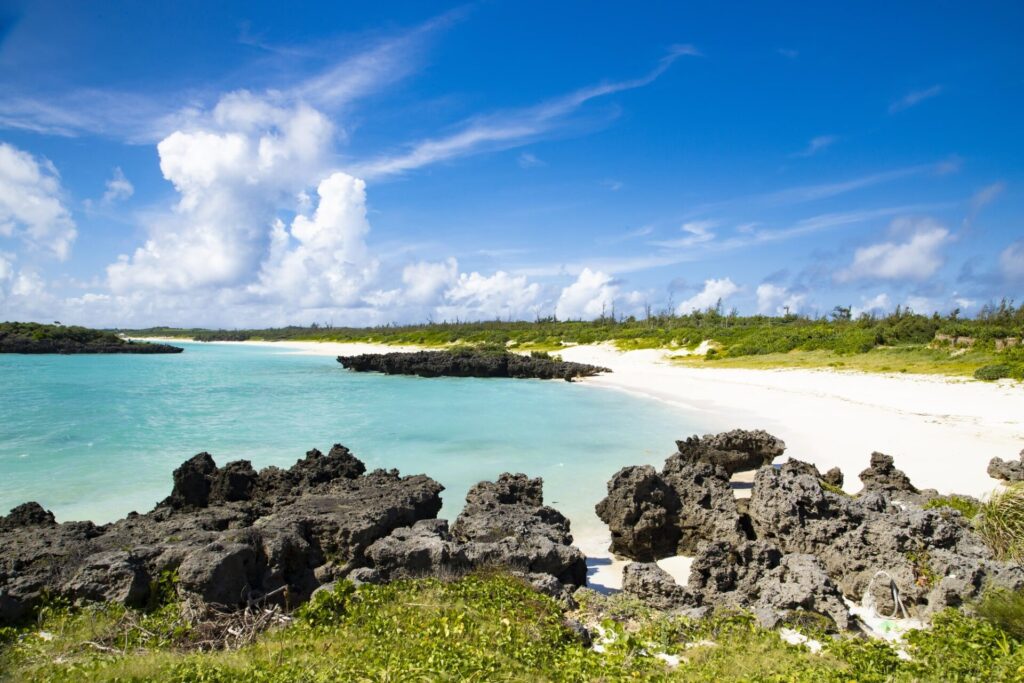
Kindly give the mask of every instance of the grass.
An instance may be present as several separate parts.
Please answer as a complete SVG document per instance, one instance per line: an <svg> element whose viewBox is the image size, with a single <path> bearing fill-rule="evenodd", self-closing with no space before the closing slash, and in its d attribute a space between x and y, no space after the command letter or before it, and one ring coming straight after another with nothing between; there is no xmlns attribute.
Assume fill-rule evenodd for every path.
<svg viewBox="0 0 1024 683"><path fill-rule="evenodd" d="M995 351L977 350L953 357L949 350L922 345L907 345L898 347L878 347L862 353L843 354L827 350L796 350L783 353L719 357L706 360L699 356L673 356L675 363L692 367L736 368L757 369L828 369L874 373L924 374L971 378L978 369L990 364L996 357Z"/></svg>
<svg viewBox="0 0 1024 683"><path fill-rule="evenodd" d="M0 679L38 681L339 681L610 681L633 680L698 681L865 681L1024 680L1024 649L1019 633L992 622L949 611L938 615L932 630L910 634L905 648L913 661L903 661L890 644L857 637L832 638L821 633L807 632L824 643L822 654L784 643L776 632L759 628L749 614L725 613L700 622L653 612L624 596L608 598L588 592L574 616L589 623L600 622L607 637L604 654L586 648L566 626L559 606L514 578L495 574L472 576L452 582L424 579L381 586L340 584L297 612L293 624L266 632L254 643L233 651L189 652L166 630L174 628L173 605L162 607L144 621L126 620L123 608L104 606L75 610L57 606L42 614L38 625L20 630L0 630ZM662 653L680 658L674 669L654 655ZM145 623L144 627L125 629L125 623Z"/></svg>
<svg viewBox="0 0 1024 683"><path fill-rule="evenodd" d="M1024 482L1017 482L1000 491L994 492L988 500L982 503L973 523L979 534L999 559L1009 559L1020 563L1024 558Z"/></svg>

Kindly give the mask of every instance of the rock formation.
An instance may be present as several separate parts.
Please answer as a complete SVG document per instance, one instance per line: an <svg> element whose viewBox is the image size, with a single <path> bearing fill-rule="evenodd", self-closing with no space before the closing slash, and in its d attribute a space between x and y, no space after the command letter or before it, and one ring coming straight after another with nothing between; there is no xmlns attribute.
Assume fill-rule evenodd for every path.
<svg viewBox="0 0 1024 683"><path fill-rule="evenodd" d="M1024 481L1024 450L1022 450L1018 461L1008 461L997 457L992 459L988 465L987 472L991 477L1006 482L1015 482Z"/></svg>
<svg viewBox="0 0 1024 683"><path fill-rule="evenodd" d="M453 376L460 377L486 377L563 379L570 381L575 378L592 376L611 371L606 368L585 364L566 362L546 354L523 355L502 350L497 351L466 349L447 351L426 351L338 356L337 360L347 369L359 372L381 372L387 374L415 375L423 377Z"/></svg>
<svg viewBox="0 0 1024 683"><path fill-rule="evenodd" d="M314 449L288 470L272 467L256 472L248 461L236 461L219 468L208 453L199 453L174 471L172 494L146 515L133 513L113 524L98 526L90 522L59 523L37 503L22 504L0 519L0 623L11 623L29 615L45 593L63 595L75 601L113 601L132 606L146 605L153 584L166 572L177 571L179 595L229 610L267 599L292 606L302 603L319 587L344 577L380 580L425 574L454 573L481 566L505 566L523 574L529 581L555 595L585 583L586 568L583 554L572 545L568 521L554 509L542 505L542 480L504 474L496 483L479 483L472 491L451 535L445 520L437 520L443 486L423 475L401 477L396 470L365 473L365 466L344 447L336 444L326 455Z"/></svg>
<svg viewBox="0 0 1024 683"><path fill-rule="evenodd" d="M598 505L598 514L609 524L613 538L612 551L642 561L626 568L623 587L656 608L679 610L724 606L751 609L763 624L772 626L806 612L822 615L842 629L855 627L842 598L858 602L868 596L881 613L926 615L976 600L986 586L1024 589L1024 569L1013 563L997 561L959 512L949 508L923 509L920 505L935 494L917 489L887 454L873 453L870 467L861 474L865 490L855 498L832 490L843 481L838 471L823 476L812 464L791 460L778 467L759 467L745 514L736 507L721 460L714 466L684 454L683 445L697 443L692 439L680 443L680 453L669 458L661 475L652 468L626 468L609 481L609 496ZM650 561L673 554L672 545L682 554L695 555L687 585L680 587ZM700 524L684 524L686 518L700 520Z"/></svg>

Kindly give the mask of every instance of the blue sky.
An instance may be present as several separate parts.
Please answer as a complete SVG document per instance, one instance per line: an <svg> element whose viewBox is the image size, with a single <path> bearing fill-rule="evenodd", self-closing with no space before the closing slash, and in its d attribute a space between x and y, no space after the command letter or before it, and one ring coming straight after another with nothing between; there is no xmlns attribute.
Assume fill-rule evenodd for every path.
<svg viewBox="0 0 1024 683"><path fill-rule="evenodd" d="M838 304L878 313L901 304L922 312L960 308L967 314L1000 297L1024 298L1024 127L1020 125L1024 91L1024 7L1018 3L613 3L482 2L460 5L423 3L181 3L33 2L0 4L0 319L55 320L103 326L341 324L551 315L567 318L708 306L718 300L745 313L795 311L822 315Z"/></svg>

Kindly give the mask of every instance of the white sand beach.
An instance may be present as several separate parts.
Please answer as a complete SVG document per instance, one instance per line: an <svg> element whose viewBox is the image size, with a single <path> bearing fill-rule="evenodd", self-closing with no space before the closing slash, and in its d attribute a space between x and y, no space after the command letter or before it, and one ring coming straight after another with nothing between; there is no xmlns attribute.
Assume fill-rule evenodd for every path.
<svg viewBox="0 0 1024 683"><path fill-rule="evenodd" d="M670 361L665 350L619 351L609 344L569 346L559 353L565 360L602 365L614 372L581 381L592 387L654 398L696 415L709 432L738 428L762 428L786 441L788 456L811 462L823 471L838 465L846 475L845 489L855 493L861 486L856 474L866 468L871 452L878 450L894 456L896 466L905 471L917 486L984 497L999 484L985 473L990 458L1015 459L1024 447L1024 386L1008 381L992 383L934 376L869 374L831 370L750 370L682 367ZM607 556L608 537L577 538L577 544L595 561L591 581L609 588L619 587L622 563ZM265 342L303 354L340 355L415 350L407 347L360 343L302 342ZM662 562L682 583L686 581L688 562L673 558Z"/></svg>

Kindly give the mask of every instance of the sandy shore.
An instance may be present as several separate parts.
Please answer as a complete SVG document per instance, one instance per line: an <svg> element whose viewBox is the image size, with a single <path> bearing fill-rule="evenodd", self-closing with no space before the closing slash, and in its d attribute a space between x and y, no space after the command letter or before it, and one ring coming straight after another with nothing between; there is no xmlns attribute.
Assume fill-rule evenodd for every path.
<svg viewBox="0 0 1024 683"><path fill-rule="evenodd" d="M764 428L787 442L787 455L816 464L822 471L838 465L846 476L845 489L855 493L861 486L856 474L866 468L871 451L888 452L918 487L983 496L998 484L986 474L987 463L993 456L1014 459L1024 446L1024 387L1010 382L988 383L931 376L866 374L828 370L748 370L681 367L670 362L662 350L621 352L610 345L567 346L561 353L563 359L611 367L612 373L582 380L592 387L625 392L663 401L693 415L709 432L737 428ZM611 588L619 587L622 563L607 555L608 537L578 538L577 543L592 560L591 582ZM408 350L412 348L360 343L265 342L300 354L341 355ZM671 558L661 563L685 584L688 562L683 558Z"/></svg>

